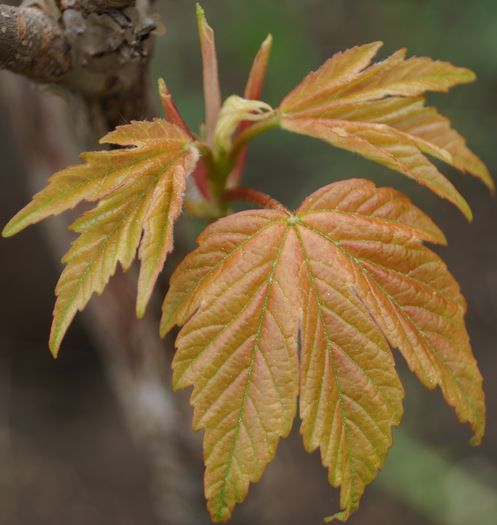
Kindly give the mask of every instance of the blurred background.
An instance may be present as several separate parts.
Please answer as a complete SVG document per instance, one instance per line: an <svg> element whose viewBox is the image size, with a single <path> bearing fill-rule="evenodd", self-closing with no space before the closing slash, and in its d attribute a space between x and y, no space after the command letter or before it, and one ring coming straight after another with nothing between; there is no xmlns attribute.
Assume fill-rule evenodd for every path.
<svg viewBox="0 0 497 525"><path fill-rule="evenodd" d="M149 456L132 436L105 375L95 344L79 317L69 332L57 361L52 360L47 347L54 290L60 267L39 227L34 227L14 238L0 241L0 521L2 525L130 524L168 524L171 509L161 503L161 489L154 481ZM394 433L394 445L378 478L367 490L359 510L350 520L350 525L401 524L408 525L497 525L497 202L477 180L442 167L473 208L475 217L472 225L451 205L402 176L320 142L275 131L251 145L244 184L269 193L289 206L295 206L310 192L331 181L361 176L406 192L416 204L431 215L447 235L449 246L438 250L458 280L469 303L467 323L473 347L483 375L488 407L488 431L481 447L469 447L470 429L460 425L438 391L426 391L408 372L401 358L396 360L406 392L404 421ZM444 95L429 95L429 100L448 116L495 176L497 172L497 4L495 0L203 0L210 24L216 29L223 94L241 93L253 56L269 31L275 43L262 99L274 105L311 69L315 68L336 51L377 39L385 42L381 57L405 45L411 54L430 56L474 69L479 81ZM338 509L337 491L329 487L317 454L307 455L302 449L297 422L291 436L280 444L277 456L260 483L251 487L248 500L235 511L232 524L316 524ZM164 76L186 121L196 130L202 118L201 73L193 0L161 0L157 3L166 31L156 41L151 77ZM7 101L0 99L0 221L3 225L30 197L24 166L25 151L18 146L7 117ZM180 251L189 250L200 225L182 220L178 226ZM192 524L209 524L202 501L191 501ZM191 481L200 492L202 482L200 469ZM16 119L33 119L29 112L19 108ZM180 252L167 264L170 273Z"/></svg>

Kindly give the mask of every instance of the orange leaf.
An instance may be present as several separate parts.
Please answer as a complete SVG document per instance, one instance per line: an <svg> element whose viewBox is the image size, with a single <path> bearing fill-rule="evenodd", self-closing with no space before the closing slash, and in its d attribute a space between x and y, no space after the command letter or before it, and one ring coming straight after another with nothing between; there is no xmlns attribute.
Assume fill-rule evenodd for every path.
<svg viewBox="0 0 497 525"><path fill-rule="evenodd" d="M446 177L423 155L415 141L391 127L384 125L351 121L315 118L289 118L283 120L282 124L284 128L290 131L315 137L326 141L333 145L361 155L369 159L402 173L426 186L435 193L456 205L468 219L472 220L472 212L467 202Z"/></svg>
<svg viewBox="0 0 497 525"><path fill-rule="evenodd" d="M100 142L129 147L120 149L82 154L84 164L71 167L52 176L47 187L37 194L30 203L14 217L4 229L3 235L10 236L32 224L71 208L83 200L100 202L95 208L86 213L70 227L80 235L62 261L67 264L56 287L57 301L55 306L50 345L52 352L57 355L62 338L77 311L82 310L95 292L100 294L120 262L125 271L131 265L138 247L141 264L138 287L137 314L143 315L157 277L163 266L167 254L172 248L172 226L181 210L186 177L194 168L198 155L189 138L181 129L163 120L155 120L151 122L135 122L118 128L104 137Z"/></svg>
<svg viewBox="0 0 497 525"><path fill-rule="evenodd" d="M454 85L473 81L475 77L471 71L444 62L416 57L405 59L405 50L398 51L384 61L369 65L382 43L371 43L333 56L319 70L308 75L280 104L281 125L284 129L322 139L338 147L353 151L413 178L456 205L469 220L472 216L468 204L454 187L423 154L435 156L460 170L473 174L493 189L493 182L484 164L466 147L464 139L450 127L450 122L431 108L424 107L424 100L420 95L427 91L446 91Z"/></svg>
<svg viewBox="0 0 497 525"><path fill-rule="evenodd" d="M179 293L175 284L166 301L166 312L172 302L182 323L202 301L203 306L182 330L177 340L178 351L173 362L173 386L178 389L195 384L192 398L195 408L194 429L205 428L204 453L206 465L205 488L209 511L215 521L226 521L236 502L241 502L247 494L249 482L260 478L267 463L273 458L279 438L288 435L295 415L298 382L297 343L299 291L293 276L298 272L298 262L291 263L297 247L295 234L284 223L285 212L267 211L243 213L218 222L208 228L199 238L201 247L181 264L172 283L181 283ZM165 328L172 323L165 320ZM201 296L195 292L201 288ZM181 293L187 287L187 294Z"/></svg>
<svg viewBox="0 0 497 525"><path fill-rule="evenodd" d="M177 268L163 306L162 335L176 325L183 325L177 340L177 352L173 361L175 389L193 385L194 428L205 429L204 454L206 463L205 486L209 509L216 522L228 519L235 504L245 498L250 482L257 481L274 455L279 437L287 436L294 416L297 391L297 335L301 329L300 392L301 431L307 451L320 448L323 464L328 468L330 484L341 487L341 511L333 517L344 520L357 508L362 493L382 465L391 441L391 427L401 420L403 390L396 373L389 346L399 348L411 368L428 388L438 385L461 419L472 424L477 442L484 432L484 408L480 374L470 349L464 322L465 304L458 286L441 260L423 245L422 241L445 243L444 236L431 220L394 189L379 189L365 180L352 180L329 185L308 197L294 215L283 209L242 212L220 220L207 228L198 239L199 246Z"/></svg>

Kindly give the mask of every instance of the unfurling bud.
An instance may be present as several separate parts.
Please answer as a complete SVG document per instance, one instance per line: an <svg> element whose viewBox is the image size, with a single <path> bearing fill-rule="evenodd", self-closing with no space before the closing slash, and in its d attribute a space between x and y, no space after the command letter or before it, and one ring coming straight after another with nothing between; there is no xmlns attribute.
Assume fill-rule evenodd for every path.
<svg viewBox="0 0 497 525"><path fill-rule="evenodd" d="M273 113L273 108L266 103L258 100L250 100L234 95L226 99L221 109L215 131L215 144L219 151L228 151L231 147L233 135L242 121L249 121L256 122L267 118Z"/></svg>

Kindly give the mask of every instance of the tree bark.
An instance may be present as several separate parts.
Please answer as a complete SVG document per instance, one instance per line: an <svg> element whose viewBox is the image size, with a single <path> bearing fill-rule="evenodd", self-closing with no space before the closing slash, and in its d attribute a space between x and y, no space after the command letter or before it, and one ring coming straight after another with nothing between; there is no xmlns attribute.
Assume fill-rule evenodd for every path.
<svg viewBox="0 0 497 525"><path fill-rule="evenodd" d="M40 9L35 7L23 6L18 8L0 4L0 68L4 68L43 82L56 82L68 72L70 67L69 45L62 30L53 18Z"/></svg>

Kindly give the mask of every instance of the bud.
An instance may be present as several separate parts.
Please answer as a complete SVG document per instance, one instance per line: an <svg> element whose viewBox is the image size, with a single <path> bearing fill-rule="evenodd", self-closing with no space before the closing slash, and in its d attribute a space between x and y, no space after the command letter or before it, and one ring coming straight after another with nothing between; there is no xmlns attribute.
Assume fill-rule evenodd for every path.
<svg viewBox="0 0 497 525"><path fill-rule="evenodd" d="M256 122L267 118L273 111L272 107L266 103L258 100L250 100L234 95L226 99L221 109L215 131L215 142L216 146L219 151L227 151L231 148L233 135L242 121L249 121Z"/></svg>

